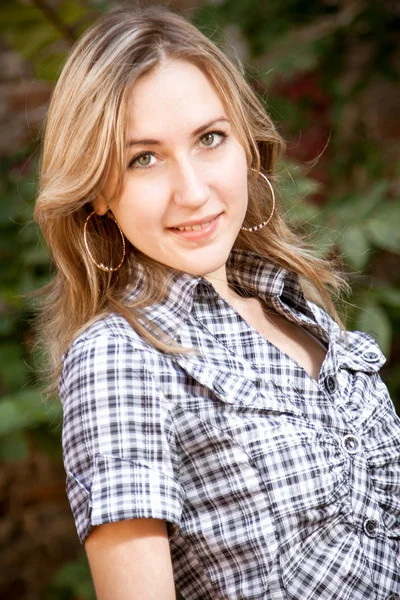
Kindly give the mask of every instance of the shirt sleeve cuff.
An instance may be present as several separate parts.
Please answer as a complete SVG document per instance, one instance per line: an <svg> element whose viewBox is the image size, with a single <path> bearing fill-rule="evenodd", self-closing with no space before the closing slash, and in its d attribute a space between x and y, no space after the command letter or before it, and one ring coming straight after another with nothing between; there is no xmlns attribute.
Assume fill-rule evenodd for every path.
<svg viewBox="0 0 400 600"><path fill-rule="evenodd" d="M157 518L179 526L184 498L184 490L177 481L152 466L105 455L97 455L93 473L92 485L89 490L73 473L68 473L67 484L67 491L77 530L81 543L85 541L93 526L105 523L137 518Z"/></svg>

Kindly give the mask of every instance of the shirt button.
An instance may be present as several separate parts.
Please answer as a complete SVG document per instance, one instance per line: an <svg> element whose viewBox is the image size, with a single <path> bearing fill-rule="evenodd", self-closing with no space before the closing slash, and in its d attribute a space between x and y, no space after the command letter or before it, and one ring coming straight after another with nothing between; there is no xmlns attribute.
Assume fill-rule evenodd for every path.
<svg viewBox="0 0 400 600"><path fill-rule="evenodd" d="M400 596L396 593L392 593L387 596L386 600L400 600Z"/></svg>
<svg viewBox="0 0 400 600"><path fill-rule="evenodd" d="M324 383L326 390L331 394L332 394L336 391L337 387L336 378L330 375L325 378Z"/></svg>
<svg viewBox="0 0 400 600"><path fill-rule="evenodd" d="M373 519L366 519L364 522L363 527L364 531L368 537L373 538L377 537L379 529L379 524L377 520Z"/></svg>
<svg viewBox="0 0 400 600"><path fill-rule="evenodd" d="M380 357L378 353L371 351L367 351L363 353L362 354L362 358L367 362L371 363L378 362Z"/></svg>
<svg viewBox="0 0 400 600"><path fill-rule="evenodd" d="M349 435L344 436L342 440L342 445L345 450L348 454L353 455L355 454L359 451L360 447L360 442L357 437L351 434L347 434Z"/></svg>

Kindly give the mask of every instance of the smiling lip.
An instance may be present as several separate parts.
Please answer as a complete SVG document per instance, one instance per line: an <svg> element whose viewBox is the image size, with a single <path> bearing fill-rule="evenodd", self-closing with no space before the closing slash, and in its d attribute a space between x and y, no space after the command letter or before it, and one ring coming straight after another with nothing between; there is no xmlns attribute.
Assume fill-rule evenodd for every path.
<svg viewBox="0 0 400 600"><path fill-rule="evenodd" d="M189 239L200 239L209 236L216 228L220 217L222 213L213 216L207 217L201 220L183 223L176 227L169 228L173 233Z"/></svg>
<svg viewBox="0 0 400 600"><path fill-rule="evenodd" d="M182 230L186 228L188 228L188 230L191 230L191 228L201 226L199 227L205 226L210 222L217 218L220 214L215 214L217 215L208 216L198 220L185 222L173 227L168 228L171 229L177 229Z"/></svg>

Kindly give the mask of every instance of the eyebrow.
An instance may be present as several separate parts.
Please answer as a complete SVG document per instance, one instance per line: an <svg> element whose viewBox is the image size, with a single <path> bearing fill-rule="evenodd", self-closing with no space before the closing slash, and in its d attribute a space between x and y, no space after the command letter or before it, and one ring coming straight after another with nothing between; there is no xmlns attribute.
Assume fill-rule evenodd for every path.
<svg viewBox="0 0 400 600"><path fill-rule="evenodd" d="M229 123L230 121L225 117L222 116L213 120L201 126L192 132L192 137L196 137L214 125L218 123L223 122ZM127 147L138 145L161 145L162 143L161 141L154 139L144 139L138 140L132 139L127 141Z"/></svg>

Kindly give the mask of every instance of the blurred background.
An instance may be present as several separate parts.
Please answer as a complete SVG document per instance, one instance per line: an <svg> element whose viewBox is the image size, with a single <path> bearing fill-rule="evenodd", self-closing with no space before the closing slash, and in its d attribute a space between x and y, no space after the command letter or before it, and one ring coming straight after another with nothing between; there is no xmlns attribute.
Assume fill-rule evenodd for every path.
<svg viewBox="0 0 400 600"><path fill-rule="evenodd" d="M399 32L400 6L393 0L176 0L169 3L201 27L204 32L240 59L254 88L266 105L287 143L287 155L280 165L279 190L285 213L292 223L311 238L321 256L341 257L353 288L343 309L347 326L372 333L389 360L381 373L400 412L400 204L399 199L400 93L398 85L400 60ZM52 88L71 45L99 14L115 6L135 4L103 0L2 0L0 7L0 355L0 598L8 600L94 600L94 595L83 551L79 544L65 494L60 442L61 411L57 398L45 404L41 398L32 329L34 302L26 295L46 283L50 275L50 263L31 216L36 192L41 130Z"/></svg>

